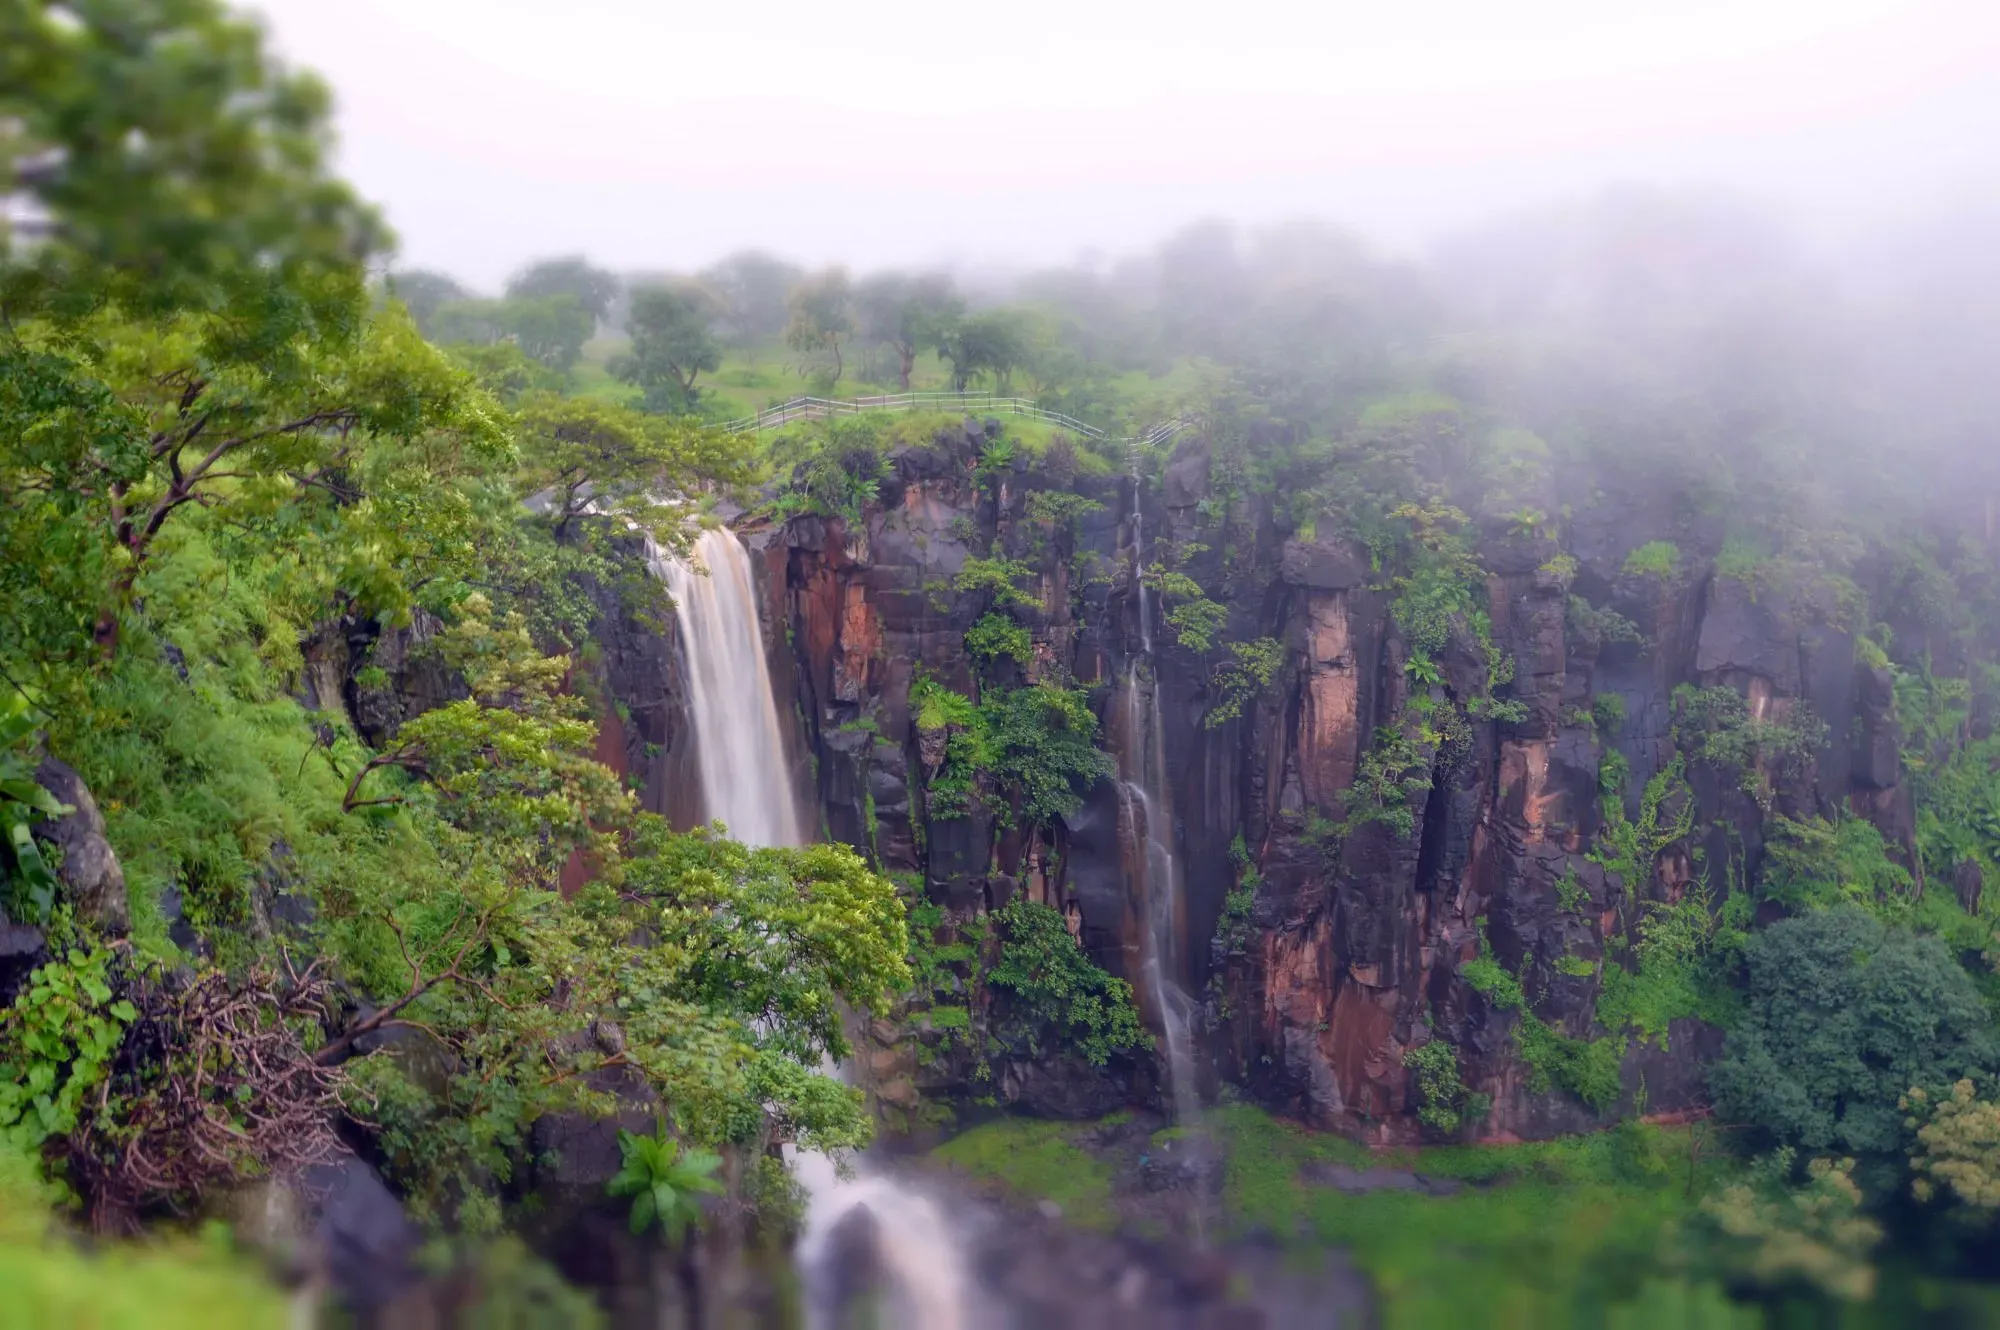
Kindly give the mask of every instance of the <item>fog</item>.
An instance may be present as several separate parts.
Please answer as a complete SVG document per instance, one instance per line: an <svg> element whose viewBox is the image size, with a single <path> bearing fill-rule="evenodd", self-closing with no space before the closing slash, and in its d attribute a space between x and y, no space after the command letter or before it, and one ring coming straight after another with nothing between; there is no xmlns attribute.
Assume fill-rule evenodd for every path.
<svg viewBox="0 0 2000 1330"><path fill-rule="evenodd" d="M733 249L757 245L809 262L1015 268L1140 249L1200 216L1255 223L1303 215L1329 218L1391 248L1410 251L1486 218L1631 185L1737 196L1765 209L1808 244L1849 246L2000 195L2000 7L1974 0L1694 0L1670 6L1605 6L1577 0L1432 0L1402 5L1027 3L999 9L880 3L856 9L779 0L756 6L660 6L636 0L580 0L558 7L518 0L264 0L280 51L326 76L337 94L341 170L386 210L402 239L401 259L492 289L528 255L581 252L614 269L691 268Z"/></svg>

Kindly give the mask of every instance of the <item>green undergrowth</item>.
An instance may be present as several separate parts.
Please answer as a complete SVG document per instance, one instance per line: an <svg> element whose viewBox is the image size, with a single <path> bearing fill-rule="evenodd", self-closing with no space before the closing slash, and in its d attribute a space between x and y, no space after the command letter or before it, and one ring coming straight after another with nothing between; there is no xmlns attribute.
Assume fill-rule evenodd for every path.
<svg viewBox="0 0 2000 1330"><path fill-rule="evenodd" d="M259 1274L253 1263L234 1251L220 1229L202 1235L139 1243L99 1243L87 1251L54 1230L46 1191L29 1159L0 1149L0 1322L0 1330L42 1330L49 1327L88 1327L103 1330L275 1330L293 1323L282 1294Z"/></svg>
<svg viewBox="0 0 2000 1330"><path fill-rule="evenodd" d="M1691 1155L1687 1132L1634 1125L1611 1132L1515 1146L1447 1146L1375 1154L1345 1139L1318 1134L1241 1104L1218 1106L1208 1123L1228 1163L1223 1200L1225 1230L1236 1239L1263 1232L1295 1244L1343 1246L1378 1285L1385 1330L1434 1330L1449 1326L1528 1327L1581 1323L1633 1297L1660 1248L1666 1225L1689 1212L1719 1166ZM1403 1168L1465 1185L1449 1197L1388 1189L1356 1195L1302 1181L1301 1172L1314 1163Z"/></svg>
<svg viewBox="0 0 2000 1330"><path fill-rule="evenodd" d="M1110 1231L1118 1220L1112 1204L1112 1167L1076 1144L1075 1137L1091 1128L1072 1123L1012 1117L997 1119L972 1128L938 1147L932 1157L981 1180L998 1184L1024 1201L1051 1200L1061 1207L1066 1221L1082 1228Z"/></svg>

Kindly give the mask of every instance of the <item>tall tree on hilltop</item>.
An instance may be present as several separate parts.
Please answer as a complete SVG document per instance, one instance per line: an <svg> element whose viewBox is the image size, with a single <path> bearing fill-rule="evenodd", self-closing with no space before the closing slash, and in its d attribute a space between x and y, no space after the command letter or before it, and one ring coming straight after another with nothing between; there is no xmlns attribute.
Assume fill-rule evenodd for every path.
<svg viewBox="0 0 2000 1330"><path fill-rule="evenodd" d="M899 358L900 388L908 392L917 354L936 337L937 331L962 317L963 303L953 290L950 277L940 274L913 277L897 273L882 273L866 279L858 285L853 296L859 335L872 344L886 344L894 348Z"/></svg>
<svg viewBox="0 0 2000 1330"><path fill-rule="evenodd" d="M471 293L450 276L441 272L423 269L408 269L392 272L386 277L385 288L388 294L402 301L426 336L433 336L432 322L441 306L470 299Z"/></svg>
<svg viewBox="0 0 2000 1330"><path fill-rule="evenodd" d="M798 285L790 297L790 321L786 330L786 344L803 355L830 354L832 361L831 373L824 381L828 391L840 381L844 368L841 339L854 331L851 287L845 271L833 267Z"/></svg>
<svg viewBox="0 0 2000 1330"><path fill-rule="evenodd" d="M621 283L616 274L593 266L581 255L535 261L516 273L507 284L505 292L508 297L535 299L557 296L571 296L589 313L594 323L604 320L621 289Z"/></svg>
<svg viewBox="0 0 2000 1330"><path fill-rule="evenodd" d="M633 292L629 322L632 350L615 358L609 366L612 376L643 389L645 410L660 413L683 413L692 411L698 398L696 383L699 373L715 371L720 365L720 348L710 328L710 300L697 288L685 285L662 285Z"/></svg>
<svg viewBox="0 0 2000 1330"><path fill-rule="evenodd" d="M790 292L805 278L802 270L793 264L758 251L740 251L702 270L696 278L717 301L717 333L725 344L747 350L778 339L788 326Z"/></svg>

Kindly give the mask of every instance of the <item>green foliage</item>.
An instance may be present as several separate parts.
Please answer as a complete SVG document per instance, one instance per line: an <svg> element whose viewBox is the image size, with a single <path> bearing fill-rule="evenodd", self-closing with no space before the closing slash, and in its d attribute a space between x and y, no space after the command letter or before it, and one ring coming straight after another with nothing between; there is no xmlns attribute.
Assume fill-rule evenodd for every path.
<svg viewBox="0 0 2000 1330"><path fill-rule="evenodd" d="M722 1194L726 1188L712 1176L723 1162L719 1155L699 1149L683 1149L682 1143L670 1136L664 1119L651 1137L622 1129L617 1133L622 1166L606 1185L611 1196L631 1199L630 1230L639 1236L656 1227L667 1242L678 1242L690 1226L697 1224L702 1216L697 1194Z"/></svg>
<svg viewBox="0 0 2000 1330"><path fill-rule="evenodd" d="M1025 670L1031 662L1033 643L1029 631L1001 614L988 613L976 622L965 634L965 646L975 661L988 668L1002 659L1012 659Z"/></svg>
<svg viewBox="0 0 2000 1330"><path fill-rule="evenodd" d="M1074 1123L1005 1117L969 1129L936 1148L932 1157L975 1178L999 1183L1024 1200L1051 1200L1061 1207L1064 1221L1088 1230L1110 1231L1118 1220L1112 1205L1113 1175L1109 1165L1072 1142L1079 1128Z"/></svg>
<svg viewBox="0 0 2000 1330"><path fill-rule="evenodd" d="M1405 1052L1402 1064L1414 1073L1420 1103L1418 1118L1424 1125L1444 1134L1455 1133L1463 1121L1484 1116L1486 1096L1472 1094L1462 1082L1455 1048L1444 1039L1434 1038Z"/></svg>
<svg viewBox="0 0 2000 1330"><path fill-rule="evenodd" d="M1240 717L1246 707L1268 687L1286 659L1282 642L1267 637L1227 644L1231 659L1218 667L1211 680L1216 692L1216 699L1204 717L1205 727L1214 728Z"/></svg>
<svg viewBox="0 0 2000 1330"><path fill-rule="evenodd" d="M1558 907L1567 914L1580 915L1586 913L1590 904L1590 897L1573 868L1567 867L1555 885Z"/></svg>
<svg viewBox="0 0 2000 1330"><path fill-rule="evenodd" d="M5 1330L40 1330L44 1327L90 1327L94 1330L278 1330L294 1322L284 1293L265 1278L253 1259L232 1251L225 1231L217 1225L194 1235L129 1242L101 1239L85 1245L71 1240L53 1222L50 1191L40 1180L32 1156L0 1146L0 1288L7 1290L0 1321Z"/></svg>
<svg viewBox="0 0 2000 1330"><path fill-rule="evenodd" d="M1669 1025L1673 1020L1703 1014L1706 1008L1705 982L1710 978L1707 965L1718 930L1711 893L1704 881L1686 885L1678 902L1644 900L1629 949L1634 966L1606 963L1596 1013L1599 1023L1614 1035L1629 1034L1667 1047Z"/></svg>
<svg viewBox="0 0 2000 1330"><path fill-rule="evenodd" d="M1426 743L1424 728L1403 725L1379 726L1370 749L1364 754L1353 785L1342 796L1345 815L1340 834L1348 835L1370 823L1379 823L1403 840L1415 835L1417 800L1431 789L1431 760L1434 744Z"/></svg>
<svg viewBox="0 0 2000 1330"><path fill-rule="evenodd" d="M1504 969L1493 956L1480 919L1480 956L1457 967L1459 976L1497 1008L1517 1012L1513 1039L1530 1072L1530 1088L1540 1093L1557 1087L1601 1111L1615 1104L1621 1092L1619 1069L1625 1042L1619 1035L1590 1041L1572 1037L1547 1024L1533 1012L1521 980Z"/></svg>
<svg viewBox="0 0 2000 1330"><path fill-rule="evenodd" d="M700 509L689 504L697 491L727 490L750 479L741 442L687 420L664 420L612 402L540 392L527 395L517 408L521 462L515 489L521 498L540 502L559 542L586 512L610 519L604 526L620 534L636 525L669 549L685 549Z"/></svg>
<svg viewBox="0 0 2000 1330"><path fill-rule="evenodd" d="M1876 827L1860 817L1841 817L1836 823L1815 817L1803 821L1777 816L1768 825L1761 893L1794 909L1826 908L1847 902L1878 910L1906 901L1915 888L1910 872L1889 858L1886 843Z"/></svg>
<svg viewBox="0 0 2000 1330"><path fill-rule="evenodd" d="M1052 490L1037 490L1029 493L1026 500L1026 513L1030 519L1046 523L1073 532L1082 517L1102 511L1104 506L1101 502L1070 491Z"/></svg>
<svg viewBox="0 0 2000 1330"><path fill-rule="evenodd" d="M35 739L35 723L25 703L17 694L0 697L0 905L6 916L23 923L45 923L55 909L59 883L31 834L31 825L38 820L59 818L69 810L39 785L34 778L35 765L24 751Z"/></svg>
<svg viewBox="0 0 2000 1330"><path fill-rule="evenodd" d="M1094 965L1071 934L1061 912L1019 896L992 916L1001 938L998 962L986 976L989 986L1011 993L1020 1003L1019 1017L1031 1048L1039 1049L1040 1029L1052 1026L1063 1043L1094 1066L1104 1066L1113 1053L1145 1047L1151 1042L1141 1024L1129 984Z"/></svg>
<svg viewBox="0 0 2000 1330"><path fill-rule="evenodd" d="M1755 588L1761 572L1771 560L1770 553L1756 543L1738 534L1733 534L1726 539L1716 558L1716 572L1718 576L1733 579Z"/></svg>
<svg viewBox="0 0 2000 1330"><path fill-rule="evenodd" d="M1582 597L1572 594L1566 602L1565 625L1567 637L1579 648L1595 650L1607 645L1639 643L1643 638L1636 624L1611 607L1595 607Z"/></svg>
<svg viewBox="0 0 2000 1330"><path fill-rule="evenodd" d="M642 406L649 412L682 414L693 410L700 396L695 384L700 373L715 371L721 364L720 346L710 329L709 309L703 295L689 287L657 286L634 291L627 321L632 340L630 351L614 358L607 368L613 377L642 389Z"/></svg>
<svg viewBox="0 0 2000 1330"><path fill-rule="evenodd" d="M1972 1081L1963 1078L1952 1085L1950 1095L1936 1098L1920 1088L1912 1088L1898 1105L1908 1114L1905 1125L1916 1130L1916 1143L1911 1155L1913 1193L1919 1201L1929 1202L1945 1190L1960 1204L1988 1214L2000 1209L2000 1105L1978 1097Z"/></svg>
<svg viewBox="0 0 2000 1330"><path fill-rule="evenodd" d="M1867 1302L1875 1291L1876 1272L1870 1258L1884 1235L1880 1223L1863 1213L1863 1196L1852 1176L1855 1160L1816 1158L1809 1163L1803 1185L1792 1185L1795 1153L1787 1147L1762 1160L1745 1179L1731 1183L1704 1200L1687 1233L1703 1264L1737 1283L1777 1292L1803 1289L1848 1302Z"/></svg>
<svg viewBox="0 0 2000 1330"><path fill-rule="evenodd" d="M1626 717L1626 706L1622 696L1615 693L1601 693L1592 695L1590 708L1593 724L1602 738L1614 737L1624 724Z"/></svg>
<svg viewBox="0 0 2000 1330"><path fill-rule="evenodd" d="M505 290L507 297L519 299L570 298L589 314L593 321L602 321L608 316L623 284L616 274L593 266L581 255L536 260L509 277Z"/></svg>
<svg viewBox="0 0 2000 1330"><path fill-rule="evenodd" d="M1033 595L1020 589L1020 583L1034 579L1034 571L1022 563L1004 559L975 558L967 559L953 579L952 589L963 595L988 595L992 606L999 609L1035 606L1037 602Z"/></svg>
<svg viewBox="0 0 2000 1330"><path fill-rule="evenodd" d="M911 701L920 737L929 736L926 761L930 769L926 790L932 817L964 816L978 787L986 791L988 807L1003 819L1040 827L1074 814L1089 788L1115 770L1108 755L1095 748L1098 724L1085 692L1046 682L1022 688L990 690L978 704L922 674L912 684Z"/></svg>
<svg viewBox="0 0 2000 1330"><path fill-rule="evenodd" d="M1631 896L1641 896L1654 879L1658 855L1691 834L1695 810L1692 794L1684 778L1684 762L1678 754L1647 782L1641 797L1637 821L1625 815L1622 792L1624 780L1621 757L1615 783L1605 782L1603 768L1600 773L1603 790L1604 825L1589 858L1616 876ZM1606 755L1606 769L1612 768L1611 755Z"/></svg>
<svg viewBox="0 0 2000 1330"><path fill-rule="evenodd" d="M1627 575L1656 577L1664 580L1673 578L1679 572L1681 553L1677 546L1671 542L1656 540L1637 547L1628 554L1623 565L1623 570Z"/></svg>
<svg viewBox="0 0 2000 1330"><path fill-rule="evenodd" d="M888 476L879 419L865 415L841 417L793 427L776 435L769 444L771 461L780 468L781 490L776 507L781 516L809 513L838 518L853 529L862 526L866 505L878 500L881 484Z"/></svg>
<svg viewBox="0 0 2000 1330"><path fill-rule="evenodd" d="M1806 773L1827 743L1827 728L1802 699L1774 704L1774 715L1763 718L1753 716L1744 695L1727 686L1700 688L1684 684L1674 691L1674 734L1677 747L1692 760L1737 773L1741 787L1767 805L1770 798L1766 776L1795 777Z"/></svg>
<svg viewBox="0 0 2000 1330"><path fill-rule="evenodd" d="M1248 851L1239 832L1231 844L1230 856L1237 873L1235 882L1225 895L1223 908L1216 927L1215 939L1229 952L1240 954L1253 938L1253 917L1257 896L1263 885L1263 879Z"/></svg>
<svg viewBox="0 0 2000 1330"><path fill-rule="evenodd" d="M78 947L37 969L0 1024L0 1152L34 1152L77 1129L85 1115L112 1111L98 1094L129 1024L138 1016L130 1001L114 997L110 979L110 953Z"/></svg>
<svg viewBox="0 0 2000 1330"><path fill-rule="evenodd" d="M2000 1066L1990 1017L1971 980L1940 940L1886 924L1859 908L1842 905L1780 922L1751 937L1744 947L1744 1008L1710 1077L1719 1105L1737 1119L1757 1124L1779 1142L1811 1151L1838 1149L1862 1155L1898 1156L1904 1134L1899 1100L1912 1086L1937 1095L1962 1077L1985 1078Z"/></svg>

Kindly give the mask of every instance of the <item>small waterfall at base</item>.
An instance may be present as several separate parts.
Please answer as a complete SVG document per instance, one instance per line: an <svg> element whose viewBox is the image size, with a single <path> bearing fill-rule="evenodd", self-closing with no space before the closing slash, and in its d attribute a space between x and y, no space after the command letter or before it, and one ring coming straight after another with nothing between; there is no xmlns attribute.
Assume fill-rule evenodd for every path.
<svg viewBox="0 0 2000 1330"><path fill-rule="evenodd" d="M1138 601L1142 653L1128 666L1120 779L1121 814L1130 828L1134 846L1144 846L1142 888L1146 924L1141 978L1157 1014L1166 1048L1169 1090L1177 1123L1193 1126L1200 1113L1193 1052L1194 1003L1180 981L1187 969L1183 946L1185 914L1180 869L1173 847L1174 828L1168 784L1164 724L1156 678L1141 674L1141 661L1150 669L1154 658L1150 600L1143 574L1143 521L1136 508L1132 518L1133 582Z"/></svg>
<svg viewBox="0 0 2000 1330"><path fill-rule="evenodd" d="M710 529L696 541L689 562L651 550L651 569L672 591L687 675L705 818L723 821L732 837L755 846L796 846L806 842L765 652L749 553L731 531ZM845 1178L830 1157L788 1149L796 1175L808 1194L807 1226L796 1257L807 1298L809 1330L846 1330L848 1303L880 1286L888 1303L868 1325L886 1330L968 1330L963 1262L940 1210L931 1200L857 1160Z"/></svg>

